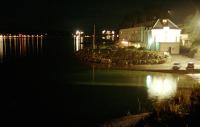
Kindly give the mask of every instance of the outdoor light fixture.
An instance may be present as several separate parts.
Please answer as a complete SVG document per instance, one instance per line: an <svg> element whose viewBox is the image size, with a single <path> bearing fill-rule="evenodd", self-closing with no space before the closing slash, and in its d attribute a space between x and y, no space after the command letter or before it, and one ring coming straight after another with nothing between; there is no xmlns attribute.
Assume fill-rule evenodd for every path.
<svg viewBox="0 0 200 127"><path fill-rule="evenodd" d="M122 45L124 46L128 46L128 41L127 41L123 39L121 42Z"/></svg>

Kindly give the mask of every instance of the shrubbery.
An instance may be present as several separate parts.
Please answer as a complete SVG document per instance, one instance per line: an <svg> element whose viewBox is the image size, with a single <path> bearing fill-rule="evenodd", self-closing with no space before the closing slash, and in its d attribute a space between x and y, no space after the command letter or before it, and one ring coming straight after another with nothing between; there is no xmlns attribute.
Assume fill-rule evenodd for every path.
<svg viewBox="0 0 200 127"><path fill-rule="evenodd" d="M140 50L133 48L120 48L116 50L108 49L98 49L92 50L94 49L84 49L80 50L74 54L82 61L87 62L93 62L105 64L112 63L118 65L138 64L160 64L165 63L166 59L164 56L159 55L159 53L155 51Z"/></svg>
<svg viewBox="0 0 200 127"><path fill-rule="evenodd" d="M182 95L178 95L176 96L172 99L168 101L162 102L155 104L154 105L154 109L152 113L148 116L139 122L136 126L137 127L189 127L187 126L195 127L193 126L197 127L199 126L200 108L200 88L194 88L189 96L189 100L187 103L186 101Z"/></svg>
<svg viewBox="0 0 200 127"><path fill-rule="evenodd" d="M197 53L197 49L195 48L190 48L182 46L180 48L180 53L183 55L187 56L191 58L193 58L196 53Z"/></svg>

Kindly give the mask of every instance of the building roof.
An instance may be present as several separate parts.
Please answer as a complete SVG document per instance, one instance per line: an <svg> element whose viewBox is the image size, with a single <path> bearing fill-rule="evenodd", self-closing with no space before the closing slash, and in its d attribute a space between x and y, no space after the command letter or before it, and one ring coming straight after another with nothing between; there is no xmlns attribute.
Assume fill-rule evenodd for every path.
<svg viewBox="0 0 200 127"><path fill-rule="evenodd" d="M153 19L155 20L147 21L146 21L142 23L135 24L135 25L131 27L125 28L123 29L128 29L138 27L144 27L150 29L163 29L163 27L169 27L171 29L182 29L180 28L174 23L169 19Z"/></svg>
<svg viewBox="0 0 200 127"><path fill-rule="evenodd" d="M170 20L168 19L158 19L155 24L154 23L153 29L163 29L163 27L169 27L171 29L181 29L179 27Z"/></svg>

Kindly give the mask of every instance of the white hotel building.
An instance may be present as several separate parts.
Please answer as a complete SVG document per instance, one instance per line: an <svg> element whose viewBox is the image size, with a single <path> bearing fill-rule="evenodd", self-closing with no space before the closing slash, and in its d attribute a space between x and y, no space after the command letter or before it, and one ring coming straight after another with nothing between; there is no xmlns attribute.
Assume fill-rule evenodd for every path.
<svg viewBox="0 0 200 127"><path fill-rule="evenodd" d="M151 22L147 24L138 26L139 27L134 27L125 29L121 29L119 32L119 41L122 47L123 46L134 46L138 48L140 47L144 47L150 50L154 50L164 52L168 52L171 54L179 54L180 46L181 29L169 19L159 19L155 22Z"/></svg>

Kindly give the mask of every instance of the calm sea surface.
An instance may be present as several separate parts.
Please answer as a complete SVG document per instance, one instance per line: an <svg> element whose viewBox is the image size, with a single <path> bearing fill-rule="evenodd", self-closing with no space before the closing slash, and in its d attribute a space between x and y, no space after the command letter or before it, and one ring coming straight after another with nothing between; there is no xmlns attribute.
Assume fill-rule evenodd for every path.
<svg viewBox="0 0 200 127"><path fill-rule="evenodd" d="M87 67L78 63L73 57L74 47L73 39L65 37L55 37L50 36L46 37L25 37L21 38L7 37L0 37L0 56L1 82L3 97L5 101L6 110L5 119L16 124L23 125L42 124L47 125L55 124L57 125L62 124L70 126L98 126L105 121L127 115L127 113L134 114L149 111L151 111L153 102L167 100L171 98L181 89L188 89L192 88L196 81L186 75L158 73L154 72L147 72L120 70L111 70L109 69L101 70L94 67Z"/></svg>

